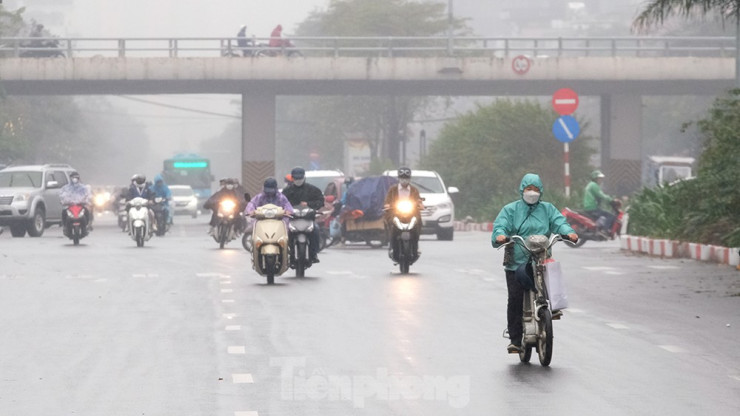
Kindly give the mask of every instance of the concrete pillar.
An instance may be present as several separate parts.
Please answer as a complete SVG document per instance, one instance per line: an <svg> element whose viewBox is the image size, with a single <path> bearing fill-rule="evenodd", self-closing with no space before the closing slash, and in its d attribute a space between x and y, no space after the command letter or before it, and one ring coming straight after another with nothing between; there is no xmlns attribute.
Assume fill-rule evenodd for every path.
<svg viewBox="0 0 740 416"><path fill-rule="evenodd" d="M642 98L638 95L601 95L601 136L602 140L601 157L601 168L605 175L604 190L612 196L618 196L627 195L639 189L641 184L642 146Z"/></svg>
<svg viewBox="0 0 740 416"><path fill-rule="evenodd" d="M261 192L264 179L275 175L275 132L276 96L271 94L259 95L242 94L242 181L247 191L253 196L257 193ZM279 185L283 182L278 181Z"/></svg>

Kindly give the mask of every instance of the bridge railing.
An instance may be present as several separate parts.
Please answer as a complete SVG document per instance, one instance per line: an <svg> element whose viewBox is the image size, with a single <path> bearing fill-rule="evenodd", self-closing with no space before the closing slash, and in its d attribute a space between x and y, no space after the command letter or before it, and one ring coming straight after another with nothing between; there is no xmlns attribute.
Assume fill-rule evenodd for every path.
<svg viewBox="0 0 740 416"><path fill-rule="evenodd" d="M301 37L291 38L294 48L267 48L269 38L250 38L248 48L239 48L235 38L17 38L0 38L0 57L47 57L51 56L82 57L233 57L260 55L260 51L267 51L267 55L277 55L281 52L298 51L305 57L425 57L442 56L507 58L522 55L545 58L551 57L603 56L608 57L627 56L650 57L691 56L704 57L735 57L735 37L594 37L582 38L566 37L554 38L498 37Z"/></svg>

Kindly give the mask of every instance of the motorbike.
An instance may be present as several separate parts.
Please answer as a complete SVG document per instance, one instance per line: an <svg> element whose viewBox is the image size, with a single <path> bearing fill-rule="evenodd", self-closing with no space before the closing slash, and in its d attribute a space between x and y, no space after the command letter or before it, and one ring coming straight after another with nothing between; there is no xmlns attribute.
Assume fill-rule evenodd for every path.
<svg viewBox="0 0 740 416"><path fill-rule="evenodd" d="M74 245L78 245L80 240L89 234L87 217L85 216L87 209L81 204L70 204L65 207L65 212L63 224L63 234L74 242Z"/></svg>
<svg viewBox="0 0 740 416"><path fill-rule="evenodd" d="M289 223L290 249L290 267L296 270L296 277L305 277L305 269L310 267L312 263L309 257L310 251L310 236L314 229L314 220L316 215L316 211L309 207L296 207Z"/></svg>
<svg viewBox="0 0 740 416"><path fill-rule="evenodd" d="M299 50L295 49L295 45L288 39L282 39L282 46L272 46L274 47L268 46L257 50L253 52L254 56L259 57L275 57L279 56L296 57L303 57L303 54Z"/></svg>
<svg viewBox="0 0 740 416"><path fill-rule="evenodd" d="M417 224L417 213L420 208L419 203L406 199L399 199L396 203L393 212L391 234L394 240L389 246L389 256L392 260L397 259L401 274L407 274L411 265L419 258L418 251L418 239L413 239L413 231ZM393 252L398 249L398 253Z"/></svg>
<svg viewBox="0 0 740 416"><path fill-rule="evenodd" d="M335 200L334 195L330 195L325 198L326 202L326 206L320 209L316 213L316 224L318 225L320 233L320 245L318 249L319 252L324 249L329 247L339 242L342 238L333 238L331 232L331 224L339 214L339 209L341 206L340 202Z"/></svg>
<svg viewBox="0 0 740 416"><path fill-rule="evenodd" d="M153 202L151 206L154 213L156 236L164 236L167 231L169 230L170 226L168 222L168 211L167 213L168 202L166 198L160 197L155 197Z"/></svg>
<svg viewBox="0 0 740 416"><path fill-rule="evenodd" d="M129 225L128 224L129 234L134 241L136 241L137 247L143 247L145 242L151 238L152 234L152 224L150 223L149 210L150 201L144 198L136 197L129 201L127 205Z"/></svg>
<svg viewBox="0 0 740 416"><path fill-rule="evenodd" d="M128 230L128 214L127 203L125 198L120 198L118 202L118 217L117 222L122 231L125 232Z"/></svg>
<svg viewBox="0 0 740 416"><path fill-rule="evenodd" d="M237 226L240 213L237 208L238 204L232 199L225 198L219 202L217 210L217 221L216 228L213 238L219 245L220 250L224 248L225 244L237 238L240 231Z"/></svg>
<svg viewBox="0 0 740 416"><path fill-rule="evenodd" d="M622 202L616 199L611 202L612 211L615 215L615 219L611 227L606 231L604 231L604 226L606 222L606 217L591 218L585 213L581 211L575 211L565 207L561 212L569 224L579 236L578 242L570 246L574 248L582 246L587 240L600 241L613 240L619 236L625 214L622 209Z"/></svg>
<svg viewBox="0 0 740 416"><path fill-rule="evenodd" d="M522 321L523 329L521 348L519 356L521 362L529 362L534 348L537 352L541 366L549 366L552 358L553 348L553 326L552 321L560 319L560 313L553 316L553 312L550 307L548 291L545 282L545 265L549 256L550 248L559 241L569 241L567 235L552 234L549 238L544 235L532 235L526 238L516 235L512 236L498 248L506 247L512 244L517 244L524 248L530 255L533 274L533 280L534 290L525 290L524 294L523 313ZM506 330L504 336L508 338Z"/></svg>
<svg viewBox="0 0 740 416"><path fill-rule="evenodd" d="M252 215L256 220L253 226L252 239L253 246L252 253L252 262L254 270L260 275L267 277L267 284L274 284L274 278L284 273L289 266L288 262L289 238L287 228L282 220L284 216L288 215L282 208L272 204L266 204L256 209Z"/></svg>

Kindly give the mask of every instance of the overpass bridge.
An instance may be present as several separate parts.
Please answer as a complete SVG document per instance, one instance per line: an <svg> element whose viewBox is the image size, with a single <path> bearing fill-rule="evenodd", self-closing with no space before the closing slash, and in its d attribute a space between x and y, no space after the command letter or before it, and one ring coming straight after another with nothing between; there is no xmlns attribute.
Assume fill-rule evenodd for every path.
<svg viewBox="0 0 740 416"><path fill-rule="evenodd" d="M277 95L353 95L548 96L561 87L570 87L583 96L600 96L601 103L602 166L615 193L626 193L639 187L641 174L641 95L716 95L734 86L735 68L734 37L515 38L320 38L293 38L296 48L265 48L267 39L252 39L248 49L236 48L236 38L66 38L60 39L0 38L0 84L6 93L14 95L103 94L242 94L242 175L250 190L258 189L261 177L274 175L275 101ZM286 53L298 50L301 56L288 57Z"/></svg>

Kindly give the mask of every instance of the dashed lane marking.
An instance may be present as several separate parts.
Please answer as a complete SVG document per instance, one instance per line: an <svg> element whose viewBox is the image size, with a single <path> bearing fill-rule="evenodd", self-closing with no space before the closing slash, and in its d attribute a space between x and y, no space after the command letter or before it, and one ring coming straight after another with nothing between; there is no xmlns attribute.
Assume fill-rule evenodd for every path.
<svg viewBox="0 0 740 416"><path fill-rule="evenodd" d="M258 412L256 411L236 411L234 414L234 416L258 416Z"/></svg>
<svg viewBox="0 0 740 416"><path fill-rule="evenodd" d="M236 301L232 299L224 299L223 298L222 303L233 303Z"/></svg>
<svg viewBox="0 0 740 416"><path fill-rule="evenodd" d="M252 375L248 373L243 373L241 374L232 374L232 377L233 383L237 384L254 383L254 381Z"/></svg>
<svg viewBox="0 0 740 416"><path fill-rule="evenodd" d="M730 375L729 377L737 381L740 381L740 376L736 375Z"/></svg>
<svg viewBox="0 0 740 416"><path fill-rule="evenodd" d="M659 345L659 347L669 352L676 353L683 353L687 352L686 350L678 346L670 345Z"/></svg>
<svg viewBox="0 0 740 416"><path fill-rule="evenodd" d="M681 267L669 265L652 265L647 267L652 269L665 270L678 269Z"/></svg>
<svg viewBox="0 0 740 416"><path fill-rule="evenodd" d="M607 323L607 327L608 326L614 329L624 330L629 329L629 327L625 325L618 323Z"/></svg>
<svg viewBox="0 0 740 416"><path fill-rule="evenodd" d="M238 316L237 314L229 313L221 315L226 319L231 320Z"/></svg>
<svg viewBox="0 0 740 416"><path fill-rule="evenodd" d="M355 279L365 279L369 276L361 275L357 274L351 271L328 271L327 274L337 276L344 276Z"/></svg>
<svg viewBox="0 0 740 416"><path fill-rule="evenodd" d="M157 274L151 273L153 274L132 274L132 277L137 278L156 278L160 276Z"/></svg>
<svg viewBox="0 0 740 416"><path fill-rule="evenodd" d="M233 289L221 289L221 293L232 293L233 291Z"/></svg>
<svg viewBox="0 0 740 416"><path fill-rule="evenodd" d="M221 283L219 284L224 285L229 285L233 283L229 280L223 280L219 282Z"/></svg>
<svg viewBox="0 0 740 416"><path fill-rule="evenodd" d="M246 354L246 350L244 346L230 346L227 348L227 352L230 354Z"/></svg>
<svg viewBox="0 0 740 416"><path fill-rule="evenodd" d="M237 331L241 330L241 326L239 325L229 325L231 326L226 326L225 329L227 331Z"/></svg>

